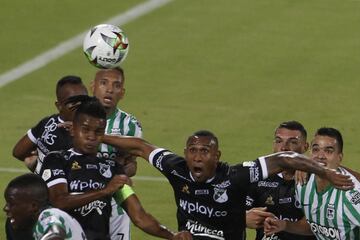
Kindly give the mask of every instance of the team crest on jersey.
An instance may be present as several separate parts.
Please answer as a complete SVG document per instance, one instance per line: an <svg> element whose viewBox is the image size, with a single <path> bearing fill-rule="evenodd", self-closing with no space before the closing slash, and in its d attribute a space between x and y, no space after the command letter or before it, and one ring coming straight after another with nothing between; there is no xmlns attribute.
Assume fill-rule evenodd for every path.
<svg viewBox="0 0 360 240"><path fill-rule="evenodd" d="M360 192L356 191L352 191L354 192L350 192L350 196L351 196L350 202L353 204L355 204L355 205L360 203Z"/></svg>
<svg viewBox="0 0 360 240"><path fill-rule="evenodd" d="M227 201L228 199L227 190L222 188L214 188L214 193L213 198L216 202L221 203L223 203Z"/></svg>
<svg viewBox="0 0 360 240"><path fill-rule="evenodd" d="M99 163L100 168L99 170L101 174L102 175L107 178L111 178L112 177L112 173L109 165L105 164Z"/></svg>
<svg viewBox="0 0 360 240"><path fill-rule="evenodd" d="M183 186L181 191L184 193L190 194L188 185L186 184Z"/></svg>
<svg viewBox="0 0 360 240"><path fill-rule="evenodd" d="M265 203L265 204L270 205L274 205L275 204L273 200L273 197L270 195L269 195L266 200Z"/></svg>
<svg viewBox="0 0 360 240"><path fill-rule="evenodd" d="M119 128L112 128L111 130L111 134L116 135L121 135L121 129Z"/></svg>
<svg viewBox="0 0 360 240"><path fill-rule="evenodd" d="M327 207L326 215L328 219L332 219L330 220L334 219L335 215L335 206L332 204L328 204Z"/></svg>
<svg viewBox="0 0 360 240"><path fill-rule="evenodd" d="M51 170L49 169L45 169L43 172L42 177L44 181L47 181L51 176Z"/></svg>
<svg viewBox="0 0 360 240"><path fill-rule="evenodd" d="M72 163L71 170L76 170L81 169L81 167L77 161L75 161Z"/></svg>

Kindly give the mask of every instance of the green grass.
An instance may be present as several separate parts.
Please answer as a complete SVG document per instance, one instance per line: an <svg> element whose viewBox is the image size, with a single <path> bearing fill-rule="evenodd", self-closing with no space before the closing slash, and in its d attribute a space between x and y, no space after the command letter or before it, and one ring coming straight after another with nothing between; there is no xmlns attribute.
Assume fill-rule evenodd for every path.
<svg viewBox="0 0 360 240"><path fill-rule="evenodd" d="M358 30L360 1L350 0L329 0L301 1L279 0L270 1L230 0L225 1L205 0L177 0L122 27L128 34L131 46L128 58L124 64L126 75L126 97L120 104L123 109L132 113L143 123L145 138L157 145L169 148L180 154L187 135L198 129L211 129L219 136L223 160L234 163L255 158L260 155L270 152L273 130L279 122L294 119L300 121L307 127L310 136L319 126L332 126L341 129L345 142L344 164L360 171L358 140L360 134L358 105L360 84L358 79L360 75L360 34ZM96 1L64 1L38 0L27 3L18 0L5 2L0 9L0 19L3 23L1 39L0 72L4 72L69 38L142 1L119 1L100 4ZM0 144L0 167L24 168L22 164L11 157L12 147L21 136L42 117L54 112L54 87L57 80L64 75L73 74L81 76L86 83L90 82L96 70L86 61L80 48L42 68L0 89ZM176 226L173 194L166 182L152 182L136 181L136 190L146 209L172 228ZM139 163L138 175L160 175L145 163ZM17 174L2 173L0 192L12 176ZM135 229L133 239L153 239ZM0 232L0 240L5 237ZM5 220L2 214L0 221Z"/></svg>

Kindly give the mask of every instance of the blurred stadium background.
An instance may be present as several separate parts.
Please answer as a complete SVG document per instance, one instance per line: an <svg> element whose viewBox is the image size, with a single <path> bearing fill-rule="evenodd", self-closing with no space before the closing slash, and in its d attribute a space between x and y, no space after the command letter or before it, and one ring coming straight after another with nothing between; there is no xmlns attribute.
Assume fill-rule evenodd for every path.
<svg viewBox="0 0 360 240"><path fill-rule="evenodd" d="M360 170L359 127L360 51L360 0L318 0L312 1L270 0L228 0L224 1L208 0L172 0L160 8L121 26L129 36L130 52L123 65L126 75L126 97L121 103L121 108L132 113L142 122L145 138L156 145L165 147L181 154L186 137L197 129L210 129L218 135L222 152L222 160L234 163L255 159L257 156L271 152L273 131L277 124L286 120L298 120L307 127L310 137L319 126L331 126L342 130L345 142L344 165ZM2 1L0 11L1 32L0 45L0 77L6 72L90 28L147 1L107 1L100 3L94 0L83 1L77 0L40 0L32 1L14 0ZM0 87L0 180L1 193L10 179L26 170L22 163L11 156L12 147L18 139L41 118L56 111L54 104L55 82L64 75L80 75L88 85L97 70L87 62L80 46L47 65L15 81ZM138 176L135 180L135 189L145 208L171 229L176 229L175 208L172 192L168 185L155 170L139 159ZM133 239L153 239L134 228ZM4 226L5 214L1 213L0 224ZM5 234L1 230L0 239L5 239ZM4 199L0 197L0 205L4 206ZM253 239L253 232L249 231L249 239Z"/></svg>

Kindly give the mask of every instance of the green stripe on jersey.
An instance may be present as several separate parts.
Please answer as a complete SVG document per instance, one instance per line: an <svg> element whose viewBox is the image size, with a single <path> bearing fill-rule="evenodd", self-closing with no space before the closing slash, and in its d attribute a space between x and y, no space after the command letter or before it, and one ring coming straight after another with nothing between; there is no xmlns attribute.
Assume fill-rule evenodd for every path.
<svg viewBox="0 0 360 240"><path fill-rule="evenodd" d="M359 239L360 233L359 224L360 226L360 182L358 181L352 175L352 179L355 184L354 190L348 191L343 191L335 188L331 185L321 192L317 192L316 185L315 175L311 175L307 184L303 186L297 185L297 194L305 214L306 218L310 224L315 236L319 239L330 240L330 239L351 240ZM346 175L350 175L351 174L346 171ZM342 168L341 171L345 171Z"/></svg>
<svg viewBox="0 0 360 240"><path fill-rule="evenodd" d="M116 109L107 119L107 125L105 130L106 134L115 135L131 136L142 137L142 130L136 118L120 109ZM110 158L114 158L116 154L117 150L113 147L109 145L104 144L100 144L98 152L98 157Z"/></svg>

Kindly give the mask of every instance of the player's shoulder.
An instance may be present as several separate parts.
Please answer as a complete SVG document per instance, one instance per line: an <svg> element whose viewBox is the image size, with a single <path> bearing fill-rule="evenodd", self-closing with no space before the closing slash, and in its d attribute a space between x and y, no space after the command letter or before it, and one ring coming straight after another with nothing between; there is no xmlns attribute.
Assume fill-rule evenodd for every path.
<svg viewBox="0 0 360 240"><path fill-rule="evenodd" d="M57 114L51 114L53 115L48 115L42 118L38 121L37 126L44 126L51 120L53 122L58 122L59 120L59 115Z"/></svg>
<svg viewBox="0 0 360 240"><path fill-rule="evenodd" d="M127 120L134 123L139 123L139 120L132 114L128 112L121 110L123 109L118 108L116 114L115 113L114 118L122 119Z"/></svg>

